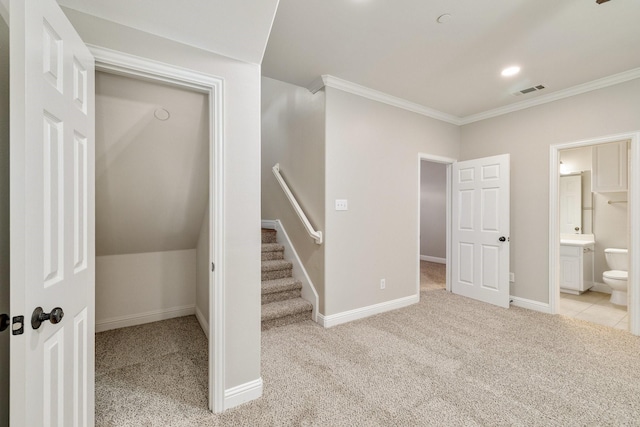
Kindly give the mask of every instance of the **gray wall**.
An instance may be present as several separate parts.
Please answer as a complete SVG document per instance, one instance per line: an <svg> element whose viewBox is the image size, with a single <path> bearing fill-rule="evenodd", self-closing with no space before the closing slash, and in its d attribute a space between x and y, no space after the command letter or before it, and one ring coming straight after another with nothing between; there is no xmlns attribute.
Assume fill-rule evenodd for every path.
<svg viewBox="0 0 640 427"><path fill-rule="evenodd" d="M260 103L260 66L246 63L221 56L68 9L63 9L84 41L91 44L224 78L225 174L224 180L225 196L224 205L225 229L223 238L226 246L225 261L225 311L226 359L225 388L231 388L260 378Z"/></svg>
<svg viewBox="0 0 640 427"><path fill-rule="evenodd" d="M458 158L460 132L459 127L388 105L328 87L326 91L326 185L325 314L329 315L416 295L418 283L419 216L419 152L453 158ZM335 199L348 199L349 211L334 211ZM386 278L386 289L380 290L381 278Z"/></svg>
<svg viewBox="0 0 640 427"><path fill-rule="evenodd" d="M0 313L9 314L9 269L10 265L9 260L9 29L4 20L0 17ZM0 333L0 427L5 427L9 425L9 345L10 329Z"/></svg>
<svg viewBox="0 0 640 427"><path fill-rule="evenodd" d="M276 163L280 163L281 173L315 229L325 233L325 119L325 96L323 90L313 95L305 88L263 77L262 82L262 219L280 219L319 295L319 313L324 314L325 300L325 246L317 244L310 238L273 175L272 168Z"/></svg>
<svg viewBox="0 0 640 427"><path fill-rule="evenodd" d="M447 164L424 161L421 161L420 184L420 255L425 256L446 259L446 176Z"/></svg>
<svg viewBox="0 0 640 427"><path fill-rule="evenodd" d="M628 82L463 126L461 136L461 160L469 159L505 153L511 153L511 236L510 271L514 272L516 280L511 289L511 295L547 303L549 291L549 265L548 261L549 245L549 148L551 144L564 143L625 132L640 130L640 78Z"/></svg>

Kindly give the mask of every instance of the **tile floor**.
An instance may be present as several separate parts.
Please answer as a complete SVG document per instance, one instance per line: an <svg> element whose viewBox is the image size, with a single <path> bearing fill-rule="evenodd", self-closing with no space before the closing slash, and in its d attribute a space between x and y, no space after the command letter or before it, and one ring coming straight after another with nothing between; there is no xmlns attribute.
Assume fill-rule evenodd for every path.
<svg viewBox="0 0 640 427"><path fill-rule="evenodd" d="M628 316L626 307L613 304L609 301L611 295L604 293L591 291L587 291L581 295L574 295L560 292L560 307L559 314L619 329L628 330Z"/></svg>

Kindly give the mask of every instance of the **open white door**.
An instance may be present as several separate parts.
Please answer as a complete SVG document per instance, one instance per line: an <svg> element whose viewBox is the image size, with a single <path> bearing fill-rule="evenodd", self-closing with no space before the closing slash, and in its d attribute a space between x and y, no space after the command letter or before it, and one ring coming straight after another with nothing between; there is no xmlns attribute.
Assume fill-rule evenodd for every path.
<svg viewBox="0 0 640 427"><path fill-rule="evenodd" d="M452 263L452 292L461 295L506 308L509 307L509 211L510 156L507 154L453 163L452 192Z"/></svg>
<svg viewBox="0 0 640 427"><path fill-rule="evenodd" d="M94 311L95 303L94 154L94 59L54 0L10 0L10 194L11 317L13 322L10 355L10 422L12 427L31 426L92 426L94 422ZM39 328L31 318L37 307L43 308L42 322ZM25 316L21 324L18 316Z"/></svg>

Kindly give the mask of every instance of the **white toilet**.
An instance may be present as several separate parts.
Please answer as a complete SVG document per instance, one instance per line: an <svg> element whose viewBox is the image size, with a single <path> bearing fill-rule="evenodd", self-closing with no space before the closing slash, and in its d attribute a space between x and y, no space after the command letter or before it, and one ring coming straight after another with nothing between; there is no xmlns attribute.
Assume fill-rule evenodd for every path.
<svg viewBox="0 0 640 427"><path fill-rule="evenodd" d="M605 251L605 255L606 263L611 270L603 272L603 282L613 288L610 303L627 306L627 294L628 264L628 249L607 248Z"/></svg>

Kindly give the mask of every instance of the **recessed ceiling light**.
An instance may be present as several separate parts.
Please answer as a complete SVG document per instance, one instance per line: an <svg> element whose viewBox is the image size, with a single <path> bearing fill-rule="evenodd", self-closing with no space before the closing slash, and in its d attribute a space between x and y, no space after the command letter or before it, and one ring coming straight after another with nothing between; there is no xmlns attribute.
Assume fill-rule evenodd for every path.
<svg viewBox="0 0 640 427"><path fill-rule="evenodd" d="M448 22L451 19L452 15L447 13L446 13L439 16L436 21L441 24L444 23Z"/></svg>
<svg viewBox="0 0 640 427"><path fill-rule="evenodd" d="M513 76L519 73L520 71L520 67L518 66L511 66L502 70L501 75L505 77L508 77Z"/></svg>

